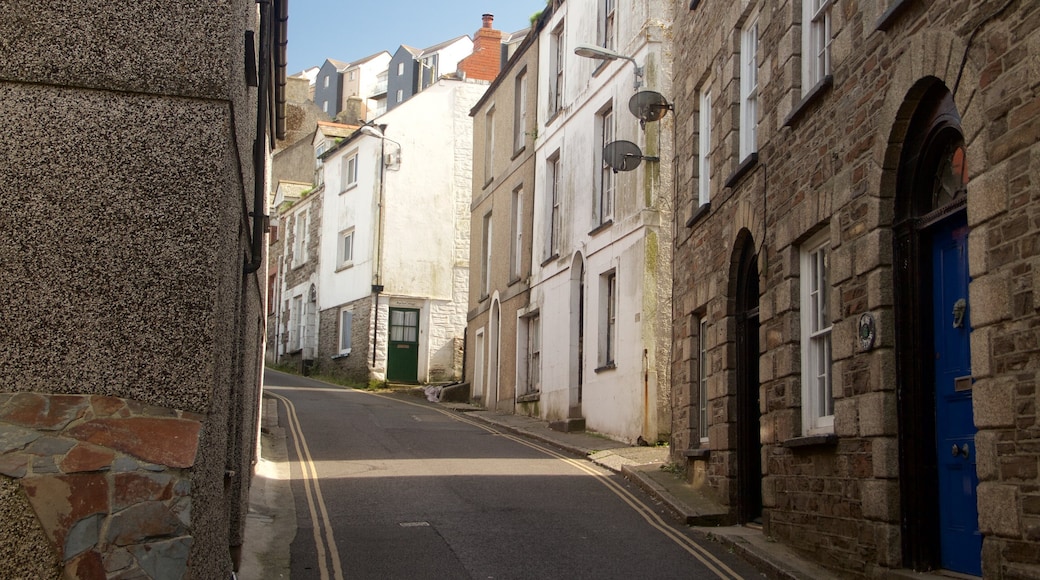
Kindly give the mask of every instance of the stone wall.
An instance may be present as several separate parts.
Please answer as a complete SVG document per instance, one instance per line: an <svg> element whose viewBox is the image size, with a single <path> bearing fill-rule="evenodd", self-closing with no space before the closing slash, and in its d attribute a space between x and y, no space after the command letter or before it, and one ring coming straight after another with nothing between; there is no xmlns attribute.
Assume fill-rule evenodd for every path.
<svg viewBox="0 0 1040 580"><path fill-rule="evenodd" d="M876 577L893 568L936 565L913 554L935 550L928 538L906 532L914 500L907 496L905 457L913 445L903 435L914 418L899 415L909 370L900 367L895 272L894 229L898 199L911 194L899 188L900 157L911 115L923 99L924 87L944 86L954 97L968 157L967 204L974 418L983 575L988 578L1040 577L1040 503L1037 492L1040 453L1036 423L1038 354L1037 267L1040 202L1035 194L1040 156L1035 54L1040 43L1040 6L1029 2L989 3L839 2L832 11L832 80L803 98L800 3L783 0L732 5L703 3L696 11L681 10L675 27L677 60L674 101L688 106L676 108L677 211L674 288L673 371L676 399L674 457L696 447L697 352L702 340L708 351L709 441L693 461L706 470L706 489L738 511L736 378L741 364L735 340L737 292L734 263L742 241L753 240L759 258L759 364L764 520L765 533L846 576ZM820 231L828 237L834 419L833 434L815 439L805 437L802 422L800 247ZM746 168L739 156L739 29L753 13L759 17L758 157ZM697 214L698 161L698 91L705 86L712 90L712 206L704 215ZM858 340L860 315L870 313L878 323L875 344L865 349ZM707 336L697 336L696 319L708 320Z"/></svg>
<svg viewBox="0 0 1040 580"><path fill-rule="evenodd" d="M258 32L257 4L235 0L218 6L196 3L177 8L151 1L68 6L34 4L31 10L15 8L0 24L0 34L11 40L0 66L0 94L6 104L0 118L6 128L0 139L7 161L0 170L0 195L10 206L0 213L0 327L0 465L0 492L5 494L0 542L17 562L3 572L26 577L181 577L227 579L236 565L254 452L263 336L264 269L245 273L243 264L252 260L251 233L255 183L252 151L256 134L257 92L248 85L242 50L247 31Z"/></svg>
<svg viewBox="0 0 1040 580"><path fill-rule="evenodd" d="M341 355L339 349L340 325L339 315L341 307L332 308L321 311L320 316L318 344L318 355L315 361L315 373L343 377L362 384L368 384L371 364L372 324L371 320L372 304L371 296L354 302L350 305L353 309L351 345L351 352L346 356Z"/></svg>

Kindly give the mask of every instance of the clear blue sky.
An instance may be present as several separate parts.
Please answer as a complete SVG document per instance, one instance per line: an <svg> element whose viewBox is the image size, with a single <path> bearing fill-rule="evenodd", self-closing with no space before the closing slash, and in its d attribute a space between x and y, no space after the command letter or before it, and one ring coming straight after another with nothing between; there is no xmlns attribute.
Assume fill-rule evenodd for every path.
<svg viewBox="0 0 1040 580"><path fill-rule="evenodd" d="M367 2L344 0L289 0L287 73L291 75L313 66L321 66L327 57L347 62L386 50L392 54L402 44L423 48L463 35L472 36L481 25L481 14L488 13L495 15L494 28L509 33L530 26L530 17L545 6L545 0L378 0Z"/></svg>

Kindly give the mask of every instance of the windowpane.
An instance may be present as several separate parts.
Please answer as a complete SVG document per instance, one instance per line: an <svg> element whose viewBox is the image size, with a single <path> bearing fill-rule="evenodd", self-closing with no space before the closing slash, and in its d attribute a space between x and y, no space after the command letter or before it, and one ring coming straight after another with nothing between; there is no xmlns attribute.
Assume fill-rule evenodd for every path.
<svg viewBox="0 0 1040 580"><path fill-rule="evenodd" d="M353 311L343 310L345 311L341 311L340 330L340 351L342 352L351 350L352 323Z"/></svg>
<svg viewBox="0 0 1040 580"><path fill-rule="evenodd" d="M699 124L699 145L698 149L699 161L698 187L699 191L699 205L710 203L710 169L711 127L711 96L710 91L702 91L700 101Z"/></svg>
<svg viewBox="0 0 1040 580"><path fill-rule="evenodd" d="M698 384L699 388L698 399L699 417L698 428L700 438L703 442L708 439L708 367L707 344L707 322L705 318L699 319L698 338Z"/></svg>
<svg viewBox="0 0 1040 580"><path fill-rule="evenodd" d="M828 254L826 232L806 245L808 249L802 251L802 298L803 400L803 429L807 435L832 430L834 409L832 381L831 325L828 304L829 283L828 278Z"/></svg>

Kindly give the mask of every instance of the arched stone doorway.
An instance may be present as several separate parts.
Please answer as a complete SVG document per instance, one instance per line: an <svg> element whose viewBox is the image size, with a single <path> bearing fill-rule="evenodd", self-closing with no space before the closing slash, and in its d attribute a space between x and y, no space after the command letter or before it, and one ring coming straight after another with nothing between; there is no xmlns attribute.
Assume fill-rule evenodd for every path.
<svg viewBox="0 0 1040 580"><path fill-rule="evenodd" d="M967 157L960 116L950 91L939 79L925 79L911 91L904 106L905 137L892 145L901 146L896 182L894 232L894 279L902 525L904 564L918 570L941 569L981 576L981 537L978 524L975 453L970 346L971 308L968 299Z"/></svg>

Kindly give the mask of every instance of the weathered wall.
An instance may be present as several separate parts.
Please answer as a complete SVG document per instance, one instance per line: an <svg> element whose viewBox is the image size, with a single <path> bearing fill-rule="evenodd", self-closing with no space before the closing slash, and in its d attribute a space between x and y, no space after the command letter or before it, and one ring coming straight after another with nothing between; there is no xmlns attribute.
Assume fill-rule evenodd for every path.
<svg viewBox="0 0 1040 580"><path fill-rule="evenodd" d="M91 573L104 558L115 557L115 545L135 545L146 551L112 564L111 571L158 565L199 578L228 578L244 512L253 452L262 345L261 276L242 274L249 247L247 213L253 202L252 143L256 128L255 90L247 86L241 54L245 31L258 28L255 4L238 0L225 4L138 2L67 6L17 2L4 8L0 34L6 40L0 69L0 94L6 104L0 118L6 128L0 138L7 162L0 171L0 193L10 206L0 216L0 300L5 305L2 314L0 389L6 406L0 430L32 438L2 449L5 475L19 480L24 490L50 486L51 503L32 506L67 573ZM169 494L156 505L141 495L123 504L98 503L89 512L51 513L82 489L55 483L120 478L123 456L148 463L149 477L181 480L177 497L189 497L190 517L176 510ZM143 434L154 421L190 424L199 436L183 439L185 461L170 462L157 457L170 443L152 441L126 451L113 441L111 420ZM74 550L60 540L69 529L86 533L99 518L132 522L125 543L83 535ZM76 406L59 435L46 419L69 402L94 400L121 401L127 413L101 421L114 407ZM148 520L170 523L162 532L151 535L138 525ZM36 534L14 539L29 553ZM56 444L36 453L27 449L43 439ZM18 469L19 455L46 457L30 461ZM127 510L152 510L153 517L132 516Z"/></svg>
<svg viewBox="0 0 1040 580"><path fill-rule="evenodd" d="M972 369L979 514L983 575L989 578L1035 577L1040 573L1036 489L1040 456L1036 448L1037 304L1037 226L1038 126L1036 86L1039 7L1033 3L907 3L880 31L877 25L891 2L841 1L833 9L833 84L803 101L800 4L782 1L704 5L695 11L681 10L676 34L676 102L691 104L677 110L677 202L673 372L680 401L673 452L696 447L696 344L703 339L709 352L710 429L706 462L708 488L737 509L736 375L734 258L741 229L751 232L759 252L761 428L765 533L848 576L875 576L906 565L909 552L932 539L906 536L905 467L899 463L910 445L899 436L913 418L899 417L899 350L893 278L893 225L899 191L896 178L908 123L926 85L944 86L953 94L967 150ZM829 231L834 413L833 438L803 447L802 405L799 248L812 234ZM758 160L746 174L723 183L738 170L739 26L755 11L760 18ZM712 211L696 218L698 175L698 90L712 88ZM858 320L866 312L877 319L877 341L871 349L858 346ZM708 318L708 336L697 337L694 317Z"/></svg>

